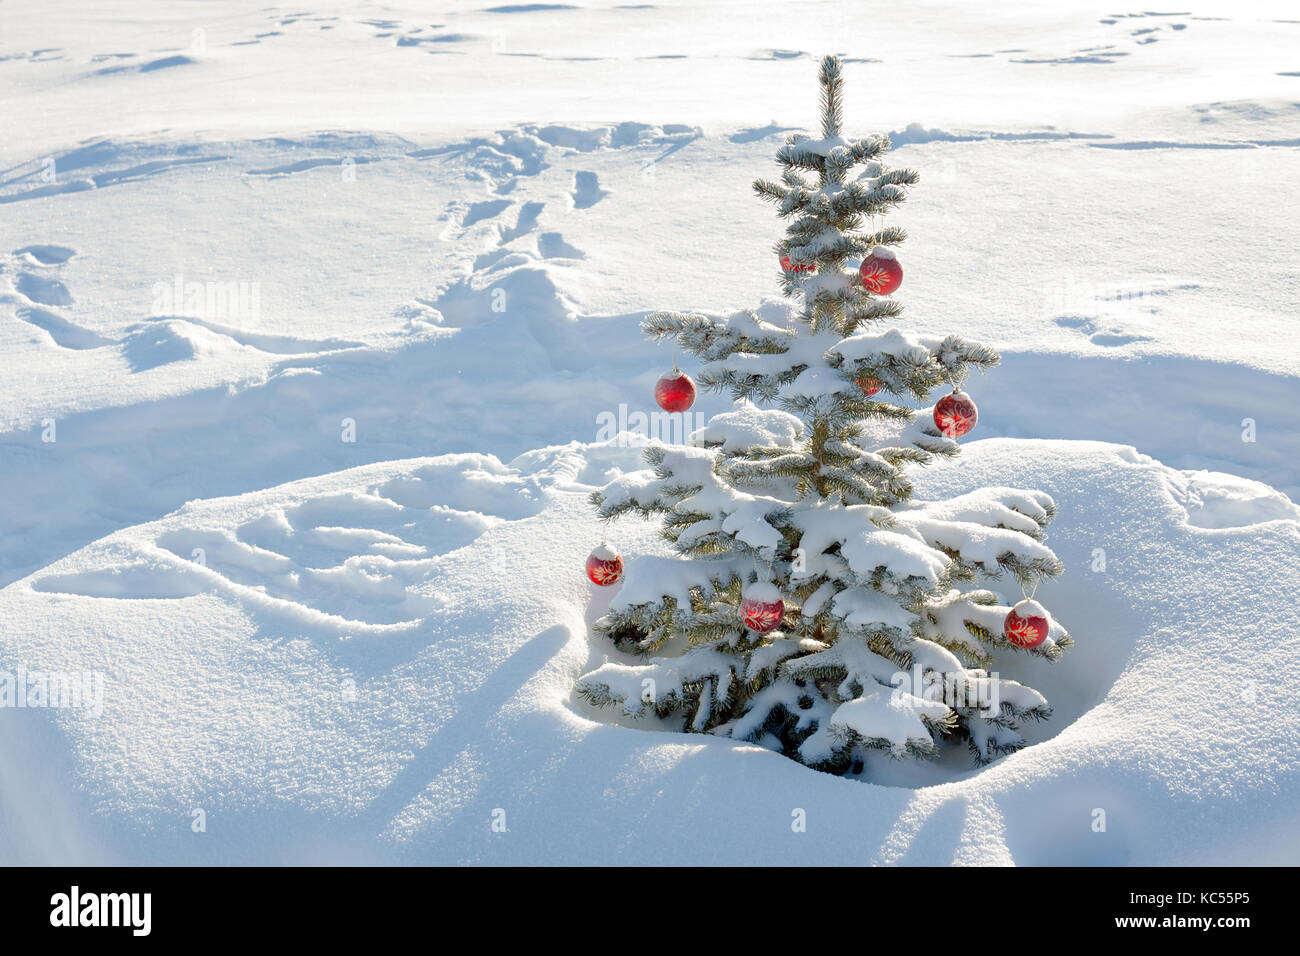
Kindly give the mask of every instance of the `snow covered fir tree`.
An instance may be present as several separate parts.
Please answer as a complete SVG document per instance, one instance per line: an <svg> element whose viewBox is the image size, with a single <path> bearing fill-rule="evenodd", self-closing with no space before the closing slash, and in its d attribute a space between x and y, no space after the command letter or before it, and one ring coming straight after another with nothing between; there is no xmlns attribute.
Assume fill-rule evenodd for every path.
<svg viewBox="0 0 1300 956"><path fill-rule="evenodd" d="M821 62L822 138L791 134L777 153L782 175L753 185L789 224L777 247L787 305L781 312L744 310L723 318L659 311L644 320L645 332L702 359L699 385L734 397L735 410L716 416L685 446L652 445L644 452L650 469L621 476L591 496L603 520L630 514L659 518L677 557L637 556L627 563L603 545L587 563L594 583L623 585L594 628L624 654L579 678L578 693L597 705L619 705L627 715L656 715L673 727L759 743L821 770L862 775L873 753L918 757L965 745L980 763L1023 747L1022 723L1050 715L1049 701L1030 687L997 676L995 656L1022 652L1057 660L1070 638L1032 596L1039 580L1063 569L1043 538L1055 504L1046 493L995 486L937 502L915 500L909 471L960 453L959 439L975 426L978 410L961 388L971 368L986 369L999 361L994 350L953 335L933 340L881 326L901 316L899 247L906 233L880 221L904 200L918 173L884 166L887 138L847 139L842 133L842 64L828 56ZM662 407L678 411L694 400L694 383L675 369L655 392ZM918 408L936 389L943 393L935 405Z"/></svg>

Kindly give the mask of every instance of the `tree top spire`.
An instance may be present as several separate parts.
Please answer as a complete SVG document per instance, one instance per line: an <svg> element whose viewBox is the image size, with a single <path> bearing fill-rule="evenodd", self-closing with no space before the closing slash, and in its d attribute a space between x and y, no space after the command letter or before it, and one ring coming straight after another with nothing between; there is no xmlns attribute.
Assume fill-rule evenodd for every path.
<svg viewBox="0 0 1300 956"><path fill-rule="evenodd" d="M820 77L823 95L823 135L828 139L839 136L842 125L842 62L838 56L828 55L822 59Z"/></svg>

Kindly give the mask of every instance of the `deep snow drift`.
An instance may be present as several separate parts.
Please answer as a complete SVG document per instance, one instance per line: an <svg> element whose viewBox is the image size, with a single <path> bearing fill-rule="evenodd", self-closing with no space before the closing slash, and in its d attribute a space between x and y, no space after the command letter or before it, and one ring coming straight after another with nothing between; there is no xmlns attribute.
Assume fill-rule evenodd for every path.
<svg viewBox="0 0 1300 956"><path fill-rule="evenodd" d="M1202 4L1172 12L1015 3L976 16L964 4L924 3L885 23L834 3L825 17L793 15L788 4L521 4L471 10L341 4L261 9L152 3L134 20L80 6L0 5L0 75L11 133L0 147L0 669L100 674L104 711L0 707L0 861L364 860L518 862L719 861L1296 862L1298 738L1279 716L1295 665L1300 336L1294 186L1300 176L1299 25L1286 3ZM580 568L600 533L582 491L640 463L634 448L597 440L641 409L672 356L638 334L646 310L755 308L777 292L776 219L748 190L784 134L815 118L814 72L829 30L848 63L847 125L893 136L892 160L923 175L898 221L907 228L904 329L925 336L955 331L999 348L1003 366L969 384L982 418L963 457L919 479L932 496L990 483L1044 487L1061 505L1049 541L1068 567L1050 600L1078 642L1060 664L1026 676L1057 708L1033 747L993 766L882 764L873 785L824 777L756 747L662 733L574 703L572 679L614 652L586 634L608 594L590 592ZM616 542L626 556L659 549L653 526L622 521ZM792 808L808 810L808 832L791 833ZM729 406L704 395L701 420Z"/></svg>
<svg viewBox="0 0 1300 956"><path fill-rule="evenodd" d="M1031 460L1039 484L1065 505L1049 540L1072 571L1045 589L1078 641L1059 666L1020 656L1002 672L1029 680L1052 699L1056 716L1033 729L1035 745L979 771L967 764L882 764L883 787L823 775L753 745L611 725L615 712L584 712L571 691L577 673L615 651L587 637L586 621L608 598L575 573L599 532L585 493L614 470L639 467L637 448L576 444L530 453L510 465L468 454L366 466L237 497L192 503L165 519L117 533L0 592L6 654L34 671L105 674L103 711L60 709L55 728L21 711L25 728L67 741L44 760L6 767L6 858L238 861L305 860L640 862L1180 863L1196 860L1292 860L1299 729L1278 719L1300 651L1279 637L1300 627L1294 604L1278 604L1266 629L1240 595L1300 588L1300 522L1271 518L1272 498L1228 478L1179 474L1121 445L993 439L971 444L958 463L932 468L918 492L934 497L1013 480ZM1189 519L1186 486L1235 489L1235 505L1209 528ZM624 553L660 550L651 523L619 525ZM794 810L807 811L807 833L791 832ZM81 784L74 795L57 785L68 772ZM207 832L191 832L195 810L203 810ZM505 810L506 833L491 829L496 811ZM1092 831L1096 810L1105 811L1106 832ZM1105 571L1092 571L1097 547L1105 550Z"/></svg>

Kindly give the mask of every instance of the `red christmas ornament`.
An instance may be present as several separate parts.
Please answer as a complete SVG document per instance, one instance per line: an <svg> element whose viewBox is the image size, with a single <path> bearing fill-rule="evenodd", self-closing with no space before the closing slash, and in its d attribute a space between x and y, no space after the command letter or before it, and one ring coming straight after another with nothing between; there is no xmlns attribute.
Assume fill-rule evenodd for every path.
<svg viewBox="0 0 1300 956"><path fill-rule="evenodd" d="M782 268L786 273L799 274L806 273L811 274L816 271L816 263L806 263L794 260L787 255L782 255L780 260Z"/></svg>
<svg viewBox="0 0 1300 956"><path fill-rule="evenodd" d="M862 261L859 271L862 284L870 293L877 295L889 295L898 289L902 282L903 270L893 251L882 247L875 247L870 254Z"/></svg>
<svg viewBox="0 0 1300 956"><path fill-rule="evenodd" d="M678 369L658 379L654 389L655 400L661 408L669 412L679 412L687 410L692 406L696 397L696 386L690 377Z"/></svg>
<svg viewBox="0 0 1300 956"><path fill-rule="evenodd" d="M955 439L964 436L974 428L978 420L978 408L968 394L960 390L956 390L943 398L935 406L933 416L935 425L943 435Z"/></svg>
<svg viewBox="0 0 1300 956"><path fill-rule="evenodd" d="M622 558L613 550L602 544L591 552L586 563L586 571L589 578L592 582L600 586L611 586L621 579L624 567Z"/></svg>
<svg viewBox="0 0 1300 956"><path fill-rule="evenodd" d="M742 623L749 629L759 633L765 633L774 629L780 624L784 614L784 603L779 590L769 581L745 587L740 607Z"/></svg>
<svg viewBox="0 0 1300 956"><path fill-rule="evenodd" d="M879 392L883 386L881 382L873 376L869 375L864 375L856 378L856 383L867 398L870 398Z"/></svg>
<svg viewBox="0 0 1300 956"><path fill-rule="evenodd" d="M1048 635L1050 623L1047 611L1035 601L1027 599L1019 603L1009 612L1004 621L1004 636L1013 646L1024 649L1031 649L1041 645Z"/></svg>

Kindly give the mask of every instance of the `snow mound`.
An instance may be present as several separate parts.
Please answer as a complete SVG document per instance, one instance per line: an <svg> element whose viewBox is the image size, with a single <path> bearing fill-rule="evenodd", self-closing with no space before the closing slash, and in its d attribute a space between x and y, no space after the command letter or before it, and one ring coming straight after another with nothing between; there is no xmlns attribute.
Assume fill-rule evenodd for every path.
<svg viewBox="0 0 1300 956"><path fill-rule="evenodd" d="M917 493L930 499L1024 479L1026 460L1061 508L1050 538L1068 571L1042 595L1074 626L1076 645L1057 667L1023 655L1001 664L1005 676L1040 687L1056 708L1025 750L979 771L966 763L880 761L857 783L818 773L763 748L714 737L664 733L656 720L589 708L572 691L577 675L622 658L588 631L619 589L589 586L582 567L601 529L585 497L595 482L641 467L636 447L575 443L536 451L505 464L487 455L452 455L368 465L231 498L192 501L166 518L114 533L0 590L0 673L103 675L102 708L0 708L0 856L11 861L614 863L632 853L647 863L817 863L849 857L856 862L1182 863L1189 860L1297 862L1293 842L1275 836L1300 832L1300 728L1277 717L1288 704L1288 682L1261 677L1261 660L1283 675L1300 666L1300 649L1276 636L1298 631L1300 521L1283 520L1215 531L1190 526L1168 488L1187 477L1120 445L999 439L970 443L959 461L924 470ZM631 561L664 557L654 522L624 521L610 528L609 543ZM905 735L910 714L845 714L872 731L893 720ZM791 814L806 810L807 832L791 833Z"/></svg>
<svg viewBox="0 0 1300 956"><path fill-rule="evenodd" d="M133 371L140 372L175 362L222 356L248 349L229 337L182 319L168 319L138 326L124 337L121 346L122 352Z"/></svg>
<svg viewBox="0 0 1300 956"><path fill-rule="evenodd" d="M1285 495L1261 482L1225 473L1200 470L1170 473L1167 484L1171 496L1186 512L1186 520L1189 525L1210 529L1243 527L1276 520L1300 521L1300 508Z"/></svg>

